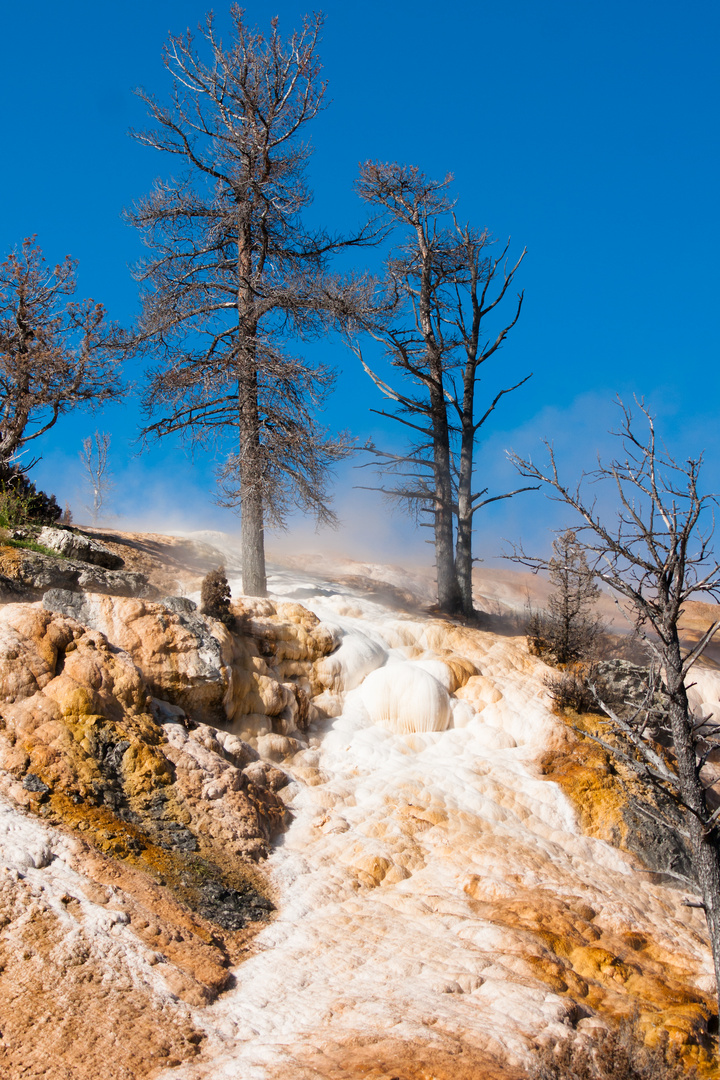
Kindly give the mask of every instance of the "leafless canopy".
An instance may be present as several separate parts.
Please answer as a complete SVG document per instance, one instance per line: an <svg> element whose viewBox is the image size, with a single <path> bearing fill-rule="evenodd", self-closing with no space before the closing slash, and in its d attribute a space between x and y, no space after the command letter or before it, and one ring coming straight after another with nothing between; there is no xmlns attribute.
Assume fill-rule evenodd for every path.
<svg viewBox="0 0 720 1080"><path fill-rule="evenodd" d="M720 982L720 726L713 717L694 714L687 697L688 675L720 627L720 620L713 621L693 644L682 644L680 622L686 603L693 598L720 597L720 566L711 548L715 495L702 493L699 484L703 455L680 462L656 438L654 419L641 401L637 404L647 426L645 436L639 435L630 411L620 402L622 421L618 435L623 453L586 479L611 482L618 500L618 514L612 524L599 513L595 499L587 497L583 483L571 487L561 479L552 447L548 445L549 464L546 469L516 455L510 455L521 475L548 485L556 499L575 510L581 522L576 530L595 574L612 590L634 617L636 629L654 659L656 673L644 704L627 714L603 703L614 740L595 739L646 781L668 794L683 815L701 899L695 903L705 909L719 988ZM668 746L658 746L653 718L658 693L664 699ZM547 567L547 560L529 557L520 549L513 556L531 568Z"/></svg>
<svg viewBox="0 0 720 1080"><path fill-rule="evenodd" d="M91 514L93 524L97 524L106 501L113 484L108 464L108 459L111 437L109 433L95 430L93 437L89 436L83 440L80 456L85 476L85 481L91 496L90 502L85 507Z"/></svg>
<svg viewBox="0 0 720 1080"><path fill-rule="evenodd" d="M77 263L69 257L53 268L47 266L40 249L31 236L0 265L0 462L7 463L21 452L25 446L49 430L61 415L80 404L93 409L122 394L117 366L124 337L121 330L107 321L103 306L90 300L74 302ZM22 462L25 470L33 463Z"/></svg>
<svg viewBox="0 0 720 1080"><path fill-rule="evenodd" d="M488 323L510 288L526 251L512 264L507 261L508 246L495 255L490 234L459 223L449 191L452 176L434 182L412 166L367 162L361 169L358 187L362 198L383 212L400 239L387 262L387 305L393 314L383 325L370 328L384 345L390 364L400 372L402 382L392 385L364 363L365 369L391 406L379 414L392 417L409 432L410 446L404 455L371 448L382 471L393 473L400 479L393 487L380 489L418 514L427 514L433 527L438 580L438 601L443 610L472 613L472 536L474 515L490 503L517 493L490 495L488 487L475 484L475 446L480 431L502 399L527 381L529 375L499 390L483 407L477 408L476 393L483 365L499 350L520 315L523 297L519 294L509 320L488 333Z"/></svg>
<svg viewBox="0 0 720 1080"><path fill-rule="evenodd" d="M140 142L174 156L183 169L176 178L157 182L153 192L129 213L130 221L142 230L153 255L136 270L144 288L139 340L161 357L151 373L146 401L153 415L145 434L159 437L179 431L193 442L226 447L219 478L227 501L241 504L245 592L265 592L263 524L283 525L289 508L294 504L332 521L324 486L328 468L350 451L348 437L327 435L314 416L334 378L328 367L311 365L286 351L287 336L306 337L349 322L371 293L367 282L329 274L328 259L339 247L368 240L369 231L347 240L304 228L300 214L312 200L303 175L310 151L303 129L321 110L325 93L317 52L322 16L306 19L301 29L283 41L274 18L267 38L246 26L241 8L231 8L232 40L225 47L210 13L200 31L201 57L191 34L170 38L163 60L173 79L170 106L139 90L157 127L134 135Z"/></svg>
<svg viewBox="0 0 720 1080"><path fill-rule="evenodd" d="M603 520L597 510L597 499L585 496L583 482L571 488L560 477L552 446L546 442L550 468L544 469L512 452L509 456L522 475L547 484L556 493L552 497L574 509L582 520L575 529L595 575L626 600L635 617L637 631L659 663L664 661L664 648L674 640L673 634L685 603L692 598L720 598L720 566L712 553L712 508L717 502L716 494L701 494L698 485L703 455L678 463L656 437L654 419L641 401L638 407L647 424L647 438L637 436L630 410L618 399L623 421L616 434L622 443L623 455L583 478L595 483L611 480L618 495L619 509L614 525ZM720 627L720 621L713 623L683 658L683 675L687 673ZM517 552L522 562L534 568L545 568L549 562Z"/></svg>

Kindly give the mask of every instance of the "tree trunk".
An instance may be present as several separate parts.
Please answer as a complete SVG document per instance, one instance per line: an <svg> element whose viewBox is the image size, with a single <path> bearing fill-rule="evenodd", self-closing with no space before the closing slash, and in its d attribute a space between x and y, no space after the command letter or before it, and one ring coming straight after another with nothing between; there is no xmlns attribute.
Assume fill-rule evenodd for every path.
<svg viewBox="0 0 720 1080"><path fill-rule="evenodd" d="M475 433L474 426L474 385L475 369L469 362L464 374L464 387L458 489L456 560L456 572L462 613L469 618L474 614L472 584L472 568L473 564L472 547L473 518L472 501L473 454Z"/></svg>
<svg viewBox="0 0 720 1080"><path fill-rule="evenodd" d="M263 597L267 595L267 586L264 541L264 506L263 491L264 467L261 451L257 358L258 322L253 309L253 298L250 286L253 270L251 217L244 205L238 219L238 319L239 328L238 383L240 501L241 513L241 539L243 592L247 595Z"/></svg>
<svg viewBox="0 0 720 1080"><path fill-rule="evenodd" d="M241 538L243 591L248 596L267 596L267 586L264 543L263 478L263 467L260 449L260 428L258 404L258 382L254 348L248 348L242 360L238 388L240 459Z"/></svg>
<svg viewBox="0 0 720 1080"><path fill-rule="evenodd" d="M460 608L460 600L454 562L452 522L452 514L441 506L437 506L435 513L435 548L438 606L444 613L452 615L457 613Z"/></svg>
<svg viewBox="0 0 720 1080"><path fill-rule="evenodd" d="M692 718L683 676L680 644L675 624L670 631L665 646L665 675L669 701L669 717L676 760L680 795L689 812L687 817L695 869L704 907L715 971L718 1012L720 1017L720 853L717 830L706 831L703 822L707 816L707 802L699 771L692 730Z"/></svg>
<svg viewBox="0 0 720 1080"><path fill-rule="evenodd" d="M460 601L460 609L465 616L472 617L475 612L473 599L472 580L472 568L473 564L472 549L472 518L464 509L463 500L459 499L459 507L456 549L456 567L457 579Z"/></svg>
<svg viewBox="0 0 720 1080"><path fill-rule="evenodd" d="M706 836L701 823L693 818L690 830L694 863L704 907L713 959L716 982L718 989L716 994L719 1017L720 1015L720 854L718 850L717 837L714 831L710 836Z"/></svg>
<svg viewBox="0 0 720 1080"><path fill-rule="evenodd" d="M435 489L434 526L438 606L446 614L455 615L462 609L455 564L454 551L451 468L449 435L445 402L442 395L442 371L434 372L437 384L430 389L432 413L434 480Z"/></svg>
<svg viewBox="0 0 720 1080"><path fill-rule="evenodd" d="M252 489L244 491L245 486L241 481L241 535L243 591L245 595L263 597L267 595L267 585L265 559L262 499L258 491Z"/></svg>

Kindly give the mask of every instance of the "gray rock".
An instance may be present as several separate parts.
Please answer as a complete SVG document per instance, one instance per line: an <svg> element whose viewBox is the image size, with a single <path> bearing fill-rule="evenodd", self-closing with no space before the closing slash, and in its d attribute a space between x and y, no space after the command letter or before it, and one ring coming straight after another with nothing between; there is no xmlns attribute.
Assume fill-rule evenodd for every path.
<svg viewBox="0 0 720 1080"><path fill-rule="evenodd" d="M158 592L147 581L145 575L133 572L110 570L83 562L56 558L28 550L23 550L19 552L16 574L13 580L21 585L44 593L50 589L58 589L78 591L83 590L120 596L137 596L143 598L153 598Z"/></svg>
<svg viewBox="0 0 720 1080"><path fill-rule="evenodd" d="M124 566L123 559L99 542L82 534L63 529L44 527L40 532L36 541L43 546L55 551L69 559L78 560L111 570L118 570Z"/></svg>
<svg viewBox="0 0 720 1080"><path fill-rule="evenodd" d="M165 608L177 614L183 615L190 615L197 611L197 604L186 597L172 596L161 598L159 601Z"/></svg>
<svg viewBox="0 0 720 1080"><path fill-rule="evenodd" d="M37 793L44 794L50 791L49 786L42 781L35 773L28 772L23 779L23 786L26 790Z"/></svg>
<svg viewBox="0 0 720 1080"><path fill-rule="evenodd" d="M637 665L623 659L613 659L598 662L596 668L596 679L598 692L603 701L621 717L628 718L634 714L636 710L649 708L647 732L654 738L663 743L667 744L666 704L663 694L664 686L658 677L652 700L647 701L651 673L650 668Z"/></svg>
<svg viewBox="0 0 720 1080"><path fill-rule="evenodd" d="M209 682L225 685L227 680L227 672L220 643L214 635L211 620L197 614L197 605L185 598L171 597L159 601L177 616L179 621L196 639L198 663L203 679Z"/></svg>
<svg viewBox="0 0 720 1080"><path fill-rule="evenodd" d="M98 566L81 568L78 579L78 587L86 591L121 596L132 596L151 599L157 595L157 590L148 584L146 576L137 572L108 570Z"/></svg>
<svg viewBox="0 0 720 1080"><path fill-rule="evenodd" d="M152 711L155 718L159 724L172 723L184 723L186 718L186 714L183 708L163 699L152 697Z"/></svg>
<svg viewBox="0 0 720 1080"><path fill-rule="evenodd" d="M87 624L89 614L84 594L72 591L68 589L54 588L45 592L42 599L43 607L47 610L72 618L83 625Z"/></svg>
<svg viewBox="0 0 720 1080"><path fill-rule="evenodd" d="M11 579L3 575L0 575L0 602L18 602L24 600L30 601L34 598L30 589L19 582Z"/></svg>
<svg viewBox="0 0 720 1080"><path fill-rule="evenodd" d="M689 845L682 835L683 825L682 814L671 798L659 790L647 789L646 794L647 805L644 812L630 799L622 810L628 829L625 843L629 849L639 856L648 868L662 874L668 871L693 880L692 857ZM649 708L646 733L666 748L672 744L668 728L662 682L658 678L652 700L647 701L651 673L649 668L621 659L613 659L599 662L596 669L599 694L618 716L629 719L639 709ZM669 877L664 884L677 885L676 879Z"/></svg>

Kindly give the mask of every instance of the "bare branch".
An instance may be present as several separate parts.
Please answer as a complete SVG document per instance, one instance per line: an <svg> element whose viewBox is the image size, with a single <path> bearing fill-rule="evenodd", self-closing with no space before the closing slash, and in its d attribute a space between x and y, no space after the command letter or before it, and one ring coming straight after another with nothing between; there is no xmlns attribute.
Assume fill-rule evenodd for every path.
<svg viewBox="0 0 720 1080"><path fill-rule="evenodd" d="M524 251L511 269L504 263L507 247L499 259L491 260L486 249L493 243L487 231L459 225L449 191L451 176L435 182L417 168L394 163L367 162L361 166L358 188L361 197L383 213L399 240L388 258L384 292L389 299L382 319L370 328L374 338L384 344L388 361L414 389L401 393L364 363L359 346L354 348L366 371L391 406L378 414L391 417L416 434L408 456L426 461L432 456L432 474L417 491L407 484L393 491L414 515L428 503L428 492L432 487L434 541L439 607L446 612L473 614L472 579L473 515L482 507L525 491L526 487L481 500L472 494L477 433L504 396L523 385L527 378L500 391L477 422L475 396L479 367L499 350L520 316L524 296L519 295L513 319L482 344L483 321L503 300L524 257ZM428 441L418 446L417 435Z"/></svg>
<svg viewBox="0 0 720 1080"><path fill-rule="evenodd" d="M135 271L143 286L143 309L133 344L154 357L145 395L148 418L144 438L180 433L194 446L210 444L227 455L218 472L221 502L241 510L244 590L259 595L265 594L264 525L283 526L292 507L314 514L319 522L334 523L326 484L334 465L353 451L347 433L332 436L317 423L317 415L333 382L333 371L298 359L287 344L289 338L306 339L335 330L348 334L375 320L376 283L368 276L331 274L330 256L344 248L379 241L383 227L372 221L350 237L305 228L301 215L313 198L304 177L310 151L305 127L324 107L325 89L318 54L322 15L307 18L300 29L283 40L274 20L266 36L246 25L242 8L231 8L231 42L224 47L210 13L196 43L190 34L170 37L164 61L173 81L168 105L140 90L155 126L135 137L182 162L188 171L178 179L162 181L126 217L143 232L151 256Z"/></svg>

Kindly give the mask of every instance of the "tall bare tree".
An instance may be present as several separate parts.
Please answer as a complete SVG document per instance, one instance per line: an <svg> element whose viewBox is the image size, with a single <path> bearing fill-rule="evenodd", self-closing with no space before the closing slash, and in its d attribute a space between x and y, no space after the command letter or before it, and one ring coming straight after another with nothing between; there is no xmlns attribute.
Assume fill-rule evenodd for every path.
<svg viewBox="0 0 720 1080"><path fill-rule="evenodd" d="M113 484L108 464L108 459L111 437L108 432L100 432L96 430L93 436L89 436L83 440L80 456L85 476L85 480L91 494L91 502L85 506L91 514L93 525L97 523Z"/></svg>
<svg viewBox="0 0 720 1080"><path fill-rule="evenodd" d="M0 463L7 464L29 444L53 427L61 415L78 406L95 408L122 395L118 366L125 340L121 330L107 320L104 308L90 299L75 303L77 262L69 257L53 268L48 266L34 237L30 237L0 265ZM22 462L24 470L33 463Z"/></svg>
<svg viewBox="0 0 720 1080"><path fill-rule="evenodd" d="M266 591L264 524L282 526L292 505L332 521L324 484L329 468L350 451L347 436L331 436L318 425L316 413L332 383L333 372L287 353L287 335L306 336L349 319L365 294L364 282L330 276L327 259L340 246L365 240L367 233L344 240L304 228L300 214L312 200L303 173L311 150L303 139L306 127L321 111L325 91L317 52L322 16L306 19L300 31L283 41L275 18L266 37L246 26L242 9L231 8L232 40L225 48L210 13L199 33L205 59L196 51L192 34L170 37L163 60L174 81L168 107L143 90L137 91L158 126L134 136L150 147L174 156L184 171L175 179L158 181L152 193L129 213L130 220L143 231L153 254L136 273L144 288L139 338L162 358L151 374L146 402L161 417L148 424L145 434L160 437L179 431L195 444L225 445L231 435L235 446L220 469L220 485L229 504L240 504L244 592L262 596Z"/></svg>
<svg viewBox="0 0 720 1080"><path fill-rule="evenodd" d="M472 614L472 539L474 515L484 506L518 492L489 496L487 486L475 491L475 452L478 435L502 397L526 383L528 376L498 392L479 416L476 395L482 366L501 346L520 314L523 296L519 294L512 319L486 338L487 319L505 296L524 257L524 250L512 268L506 264L507 247L497 258L490 255L490 234L458 224L448 190L452 177L439 181L430 180L415 167L369 162L362 166L358 187L362 198L383 212L402 237L387 262L387 287L393 313L389 326L376 324L371 331L384 345L391 365L399 370L403 382L393 387L366 364L365 369L391 404L391 411L375 410L398 421L412 433L408 453L394 454L370 446L383 470L397 474L400 480L392 489L381 489L419 514L428 514L434 537L439 608L449 613Z"/></svg>
<svg viewBox="0 0 720 1080"><path fill-rule="evenodd" d="M720 804L720 726L708 717L695 715L688 700L687 681L693 668L720 627L720 619L712 622L694 645L682 645L680 623L685 604L693 597L720 597L720 566L710 550L711 509L717 498L698 489L703 455L680 463L657 443L653 418L643 404L638 405L648 425L646 436L637 435L630 411L620 401L623 417L619 435L623 454L590 476L594 482L611 481L620 502L616 522L608 522L597 512L595 498L585 496L582 483L570 487L560 477L551 446L548 469L515 455L510 455L522 476L548 484L556 498L576 511L580 520L577 532L595 574L615 592L635 619L635 628L652 656L662 679L650 686L644 706L623 717L601 701L616 741L595 739L651 786L662 790L680 810L691 849L694 870L709 931L720 1003ZM664 700L670 753L655 742L656 696ZM547 560L529 558L520 550L519 559L533 567L547 566Z"/></svg>

